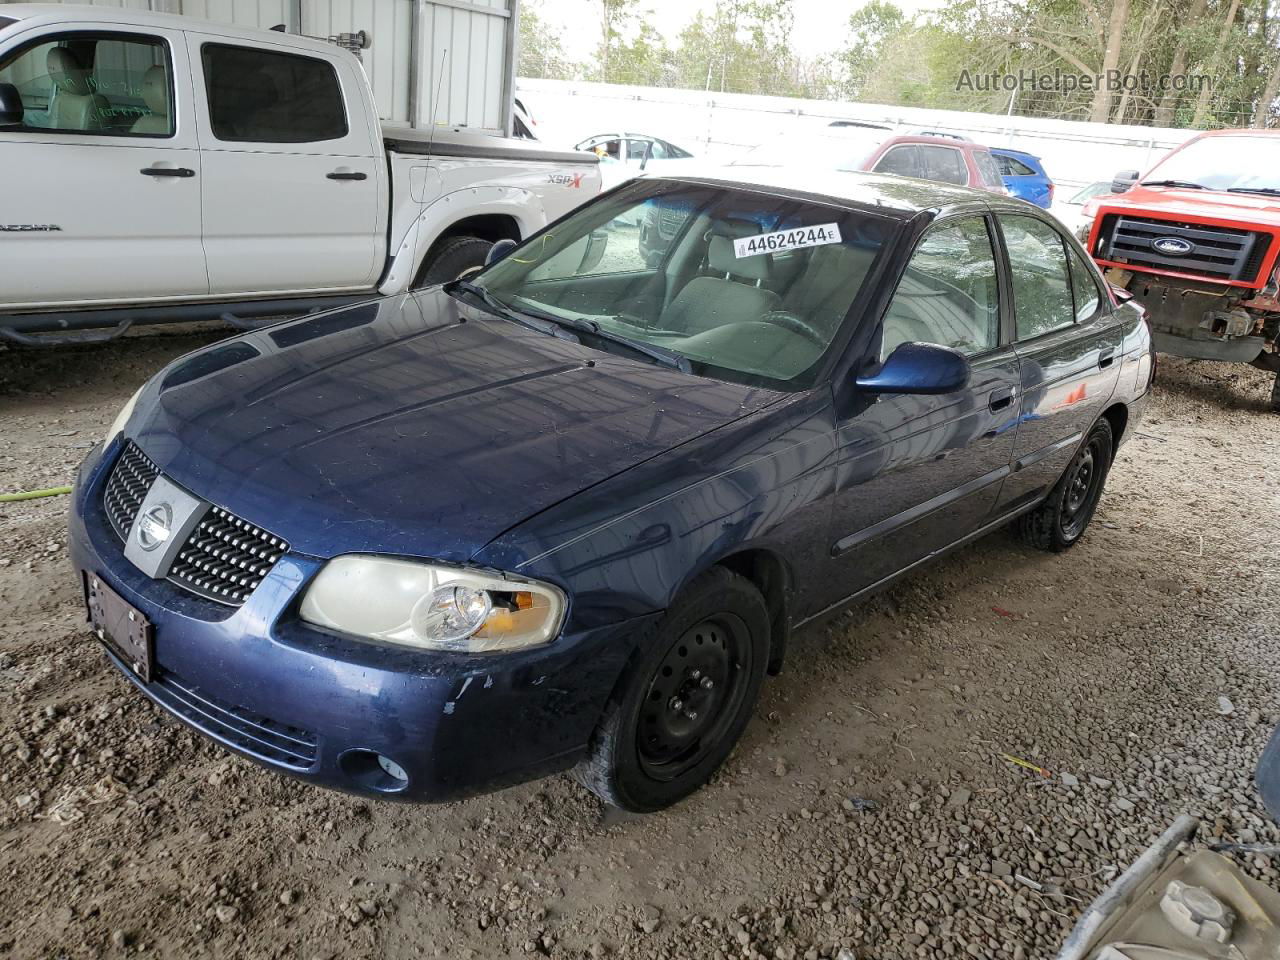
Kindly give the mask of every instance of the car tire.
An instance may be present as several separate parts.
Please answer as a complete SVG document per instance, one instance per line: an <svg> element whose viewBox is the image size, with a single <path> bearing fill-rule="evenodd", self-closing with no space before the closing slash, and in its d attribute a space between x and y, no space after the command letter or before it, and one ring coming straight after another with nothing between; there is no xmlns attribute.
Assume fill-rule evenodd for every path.
<svg viewBox="0 0 1280 960"><path fill-rule="evenodd" d="M769 659L770 618L762 595L749 580L718 565L695 579L677 598L657 626L656 638L637 653L618 684L591 739L588 756L573 770L577 780L608 804L631 812L648 813L671 806L706 783L730 754L751 717Z"/></svg>
<svg viewBox="0 0 1280 960"><path fill-rule="evenodd" d="M462 277L483 267L492 242L471 235L451 238L429 255L420 272L415 290L444 283Z"/></svg>
<svg viewBox="0 0 1280 960"><path fill-rule="evenodd" d="M1113 435L1109 422L1104 418L1095 423L1048 497L1036 508L1018 519L1017 528L1020 537L1031 546L1053 552L1061 552L1073 546L1084 533L1097 507L1111 463Z"/></svg>
<svg viewBox="0 0 1280 960"><path fill-rule="evenodd" d="M1278 373L1272 387L1270 408L1272 412L1280 413L1280 373Z"/></svg>

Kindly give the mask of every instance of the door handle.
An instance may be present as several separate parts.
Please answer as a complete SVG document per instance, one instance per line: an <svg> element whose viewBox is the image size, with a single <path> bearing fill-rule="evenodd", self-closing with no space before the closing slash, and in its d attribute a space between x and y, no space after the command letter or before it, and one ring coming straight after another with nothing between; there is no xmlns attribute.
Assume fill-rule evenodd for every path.
<svg viewBox="0 0 1280 960"><path fill-rule="evenodd" d="M1111 365L1115 358L1115 349L1107 348L1101 351L1099 356L1098 363L1099 368L1105 369Z"/></svg>
<svg viewBox="0 0 1280 960"><path fill-rule="evenodd" d="M195 176L195 171L188 168L179 167L175 168L167 167L150 167L141 169L140 173L147 176L160 177L191 178Z"/></svg>
<svg viewBox="0 0 1280 960"><path fill-rule="evenodd" d="M989 409L993 412L997 412L1006 408L1011 405L1016 395L1016 390L1012 388L1005 388L992 391L989 397Z"/></svg>
<svg viewBox="0 0 1280 960"><path fill-rule="evenodd" d="M327 178L331 180L346 181L362 181L367 179L367 174L360 172L350 172L336 171L326 174Z"/></svg>

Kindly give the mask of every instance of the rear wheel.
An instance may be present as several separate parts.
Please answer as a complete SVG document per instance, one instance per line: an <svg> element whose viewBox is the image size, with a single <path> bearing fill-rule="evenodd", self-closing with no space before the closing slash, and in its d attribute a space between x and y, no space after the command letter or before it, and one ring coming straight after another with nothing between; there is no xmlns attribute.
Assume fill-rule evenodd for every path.
<svg viewBox="0 0 1280 960"><path fill-rule="evenodd" d="M446 241L437 249L430 253L420 272L416 288L422 288L447 282L462 277L483 267L489 250L492 245L490 241L471 236L460 236Z"/></svg>
<svg viewBox="0 0 1280 960"><path fill-rule="evenodd" d="M633 812L653 812L675 803L704 784L730 754L751 716L767 664L769 648L769 615L761 594L746 578L717 566L695 580L672 605L659 626L657 639L629 668L610 701L592 739L589 754L574 771L578 780L608 803Z"/></svg>
<svg viewBox="0 0 1280 960"><path fill-rule="evenodd" d="M1273 412L1280 413L1280 373L1278 373L1275 382L1274 380L1271 396L1271 409Z"/></svg>
<svg viewBox="0 0 1280 960"><path fill-rule="evenodd" d="M1058 552L1068 549L1079 540L1094 514L1109 471L1113 446L1113 436L1109 421L1101 418L1094 426L1046 500L1034 510L1024 515L1017 521L1019 534L1024 541L1037 548Z"/></svg>

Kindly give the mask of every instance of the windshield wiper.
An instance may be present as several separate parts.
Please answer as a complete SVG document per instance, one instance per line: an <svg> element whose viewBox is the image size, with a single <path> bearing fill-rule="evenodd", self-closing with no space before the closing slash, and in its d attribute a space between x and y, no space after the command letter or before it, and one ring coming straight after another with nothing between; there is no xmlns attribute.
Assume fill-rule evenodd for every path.
<svg viewBox="0 0 1280 960"><path fill-rule="evenodd" d="M1227 188L1227 192L1234 193L1246 193L1273 196L1280 196L1280 188L1270 187L1234 187Z"/></svg>
<svg viewBox="0 0 1280 960"><path fill-rule="evenodd" d="M596 322L585 318L567 318L529 307L516 308L500 300L482 286L460 278L445 285L447 290L460 290L480 300L491 312L535 330L557 338L579 340L574 334L585 334L623 346L661 364L690 374L691 365L687 357L661 347L634 340L602 329Z"/></svg>
<svg viewBox="0 0 1280 960"><path fill-rule="evenodd" d="M1171 179L1161 180L1142 181L1139 185L1146 186L1157 186L1190 189L1207 189L1206 185L1195 182Z"/></svg>
<svg viewBox="0 0 1280 960"><path fill-rule="evenodd" d="M519 311L537 319L560 326L579 333L583 333L627 348L659 363L687 373L693 372L690 361L683 355L659 346L630 338L602 328L596 321L583 317L561 317L534 308L520 307Z"/></svg>

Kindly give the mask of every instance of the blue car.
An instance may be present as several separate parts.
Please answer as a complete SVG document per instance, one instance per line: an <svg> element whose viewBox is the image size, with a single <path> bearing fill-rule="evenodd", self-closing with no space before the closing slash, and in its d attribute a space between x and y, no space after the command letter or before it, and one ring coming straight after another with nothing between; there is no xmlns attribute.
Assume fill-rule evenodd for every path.
<svg viewBox="0 0 1280 960"><path fill-rule="evenodd" d="M1046 172L1040 158L1026 152L992 147L990 151L995 159L1005 185L1015 197L1026 200L1046 210L1052 206L1055 185Z"/></svg>
<svg viewBox="0 0 1280 960"><path fill-rule="evenodd" d="M599 197L520 245L498 245L483 272L445 285L262 328L178 358L140 388L78 471L69 536L94 631L114 665L158 706L219 743L274 770L339 790L405 800L442 801L568 769L607 802L636 812L663 809L708 781L744 731L766 675L781 670L792 633L972 539L1013 522L1031 546L1059 552L1078 542L1093 515L1117 446L1135 432L1154 370L1147 326L1136 304L1119 304L1077 242L1048 217L986 192L872 174L810 172L801 190L788 170L763 167L711 175L636 180ZM671 212L672 228L641 256L634 221L652 204Z"/></svg>

